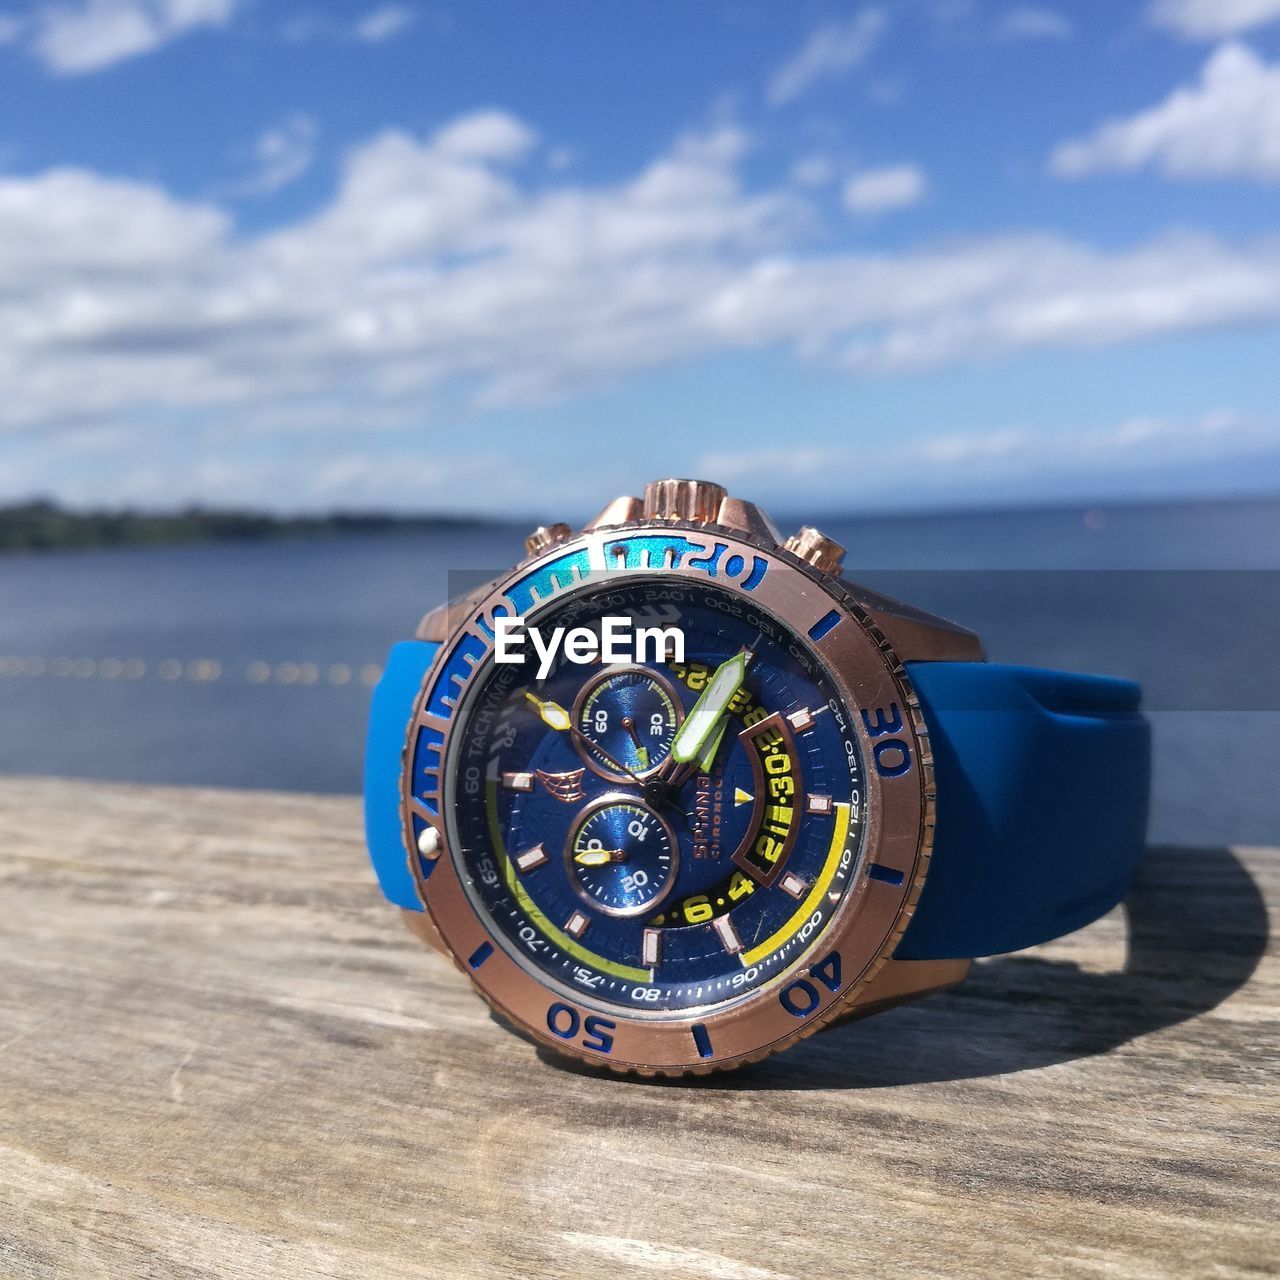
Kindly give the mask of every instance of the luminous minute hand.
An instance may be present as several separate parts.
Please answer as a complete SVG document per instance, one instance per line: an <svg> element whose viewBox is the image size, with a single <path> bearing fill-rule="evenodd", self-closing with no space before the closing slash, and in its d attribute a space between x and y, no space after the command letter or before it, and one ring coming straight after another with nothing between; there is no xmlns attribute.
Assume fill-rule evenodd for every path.
<svg viewBox="0 0 1280 1280"><path fill-rule="evenodd" d="M677 765L685 765L698 759L711 738L715 735L725 714L743 684L751 654L745 649L720 665L713 674L676 733L672 741L669 758Z"/></svg>

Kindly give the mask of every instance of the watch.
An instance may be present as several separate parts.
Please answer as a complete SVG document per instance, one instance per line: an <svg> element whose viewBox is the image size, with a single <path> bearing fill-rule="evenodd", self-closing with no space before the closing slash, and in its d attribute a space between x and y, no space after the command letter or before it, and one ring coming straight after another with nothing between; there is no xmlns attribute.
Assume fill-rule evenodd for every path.
<svg viewBox="0 0 1280 1280"><path fill-rule="evenodd" d="M958 983L976 957L1024 949L1088 924L1123 899L1144 846L1151 749L1138 686L1126 680L989 663L972 631L842 579L843 548L810 526L784 540L762 510L707 481L664 480L613 502L577 533L562 523L535 529L517 567L425 615L415 638L394 645L373 696L366 750L365 832L377 879L415 934L452 958L503 1021L540 1045L587 1062L652 1076L703 1073L756 1061L819 1030Z"/></svg>

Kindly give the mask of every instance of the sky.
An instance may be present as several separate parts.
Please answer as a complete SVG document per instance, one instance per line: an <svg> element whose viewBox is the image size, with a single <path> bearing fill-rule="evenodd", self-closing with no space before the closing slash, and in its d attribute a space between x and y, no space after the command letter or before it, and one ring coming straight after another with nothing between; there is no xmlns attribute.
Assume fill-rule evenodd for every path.
<svg viewBox="0 0 1280 1280"><path fill-rule="evenodd" d="M497 0L322 3L294 0L0 0L0 502L42 495L79 507L206 505L580 516L660 475L701 475L786 513L1280 493L1280 0L899 1L861 6L808 0Z"/></svg>

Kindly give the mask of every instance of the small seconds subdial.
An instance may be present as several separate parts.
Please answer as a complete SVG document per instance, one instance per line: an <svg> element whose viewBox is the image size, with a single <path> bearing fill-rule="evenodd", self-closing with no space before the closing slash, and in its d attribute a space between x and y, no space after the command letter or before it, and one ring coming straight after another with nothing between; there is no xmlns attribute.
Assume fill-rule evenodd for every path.
<svg viewBox="0 0 1280 1280"><path fill-rule="evenodd" d="M572 828L565 852L570 881L581 897L595 910L614 916L631 916L651 910L666 896L674 882L679 858L677 841L668 823L646 804L623 795L606 795L586 807Z"/></svg>
<svg viewBox="0 0 1280 1280"><path fill-rule="evenodd" d="M665 678L642 666L613 667L585 685L574 707L574 722L584 737L597 744L610 759L626 768L630 775L617 773L592 752L584 752L584 759L592 770L612 782L626 783L653 773L665 760L683 716L682 704Z"/></svg>

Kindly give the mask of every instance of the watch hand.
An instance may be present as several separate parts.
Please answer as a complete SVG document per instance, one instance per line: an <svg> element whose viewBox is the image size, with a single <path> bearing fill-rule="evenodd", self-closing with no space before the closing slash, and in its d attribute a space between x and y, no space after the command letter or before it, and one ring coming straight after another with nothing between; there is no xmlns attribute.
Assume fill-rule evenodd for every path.
<svg viewBox="0 0 1280 1280"><path fill-rule="evenodd" d="M638 786L643 786L643 780L636 775L634 771L615 758L605 748L571 724L570 729L575 738L589 750L594 752L607 766L615 771L624 775Z"/></svg>
<svg viewBox="0 0 1280 1280"><path fill-rule="evenodd" d="M574 862L584 866L600 866L612 863L624 862L627 856L626 851L621 849L613 850L600 849L580 851L574 854Z"/></svg>
<svg viewBox="0 0 1280 1280"><path fill-rule="evenodd" d="M702 773L709 774L712 769L721 744L728 726L728 716L723 716L720 721L718 727L708 740L706 746L699 757L699 768Z"/></svg>
<svg viewBox="0 0 1280 1280"><path fill-rule="evenodd" d="M647 749L641 741L635 726L634 720L626 715L621 722L631 738L636 750L637 760L641 769L647 768L649 764L649 754Z"/></svg>
<svg viewBox="0 0 1280 1280"><path fill-rule="evenodd" d="M595 742L574 725L568 712L555 701L539 699L531 690L526 690L524 696L547 726L559 732L569 732L588 749L596 753L608 767L631 778L637 785L644 785L634 772L618 761L599 744Z"/></svg>
<svg viewBox="0 0 1280 1280"><path fill-rule="evenodd" d="M568 712L558 704L550 700L541 700L532 691L526 690L524 695L526 699L535 709L540 717L549 727L558 731L569 731L573 727Z"/></svg>
<svg viewBox="0 0 1280 1280"><path fill-rule="evenodd" d="M713 674L674 736L668 758L676 764L687 764L699 758L741 687L752 655L749 650L744 649L720 665Z"/></svg>

